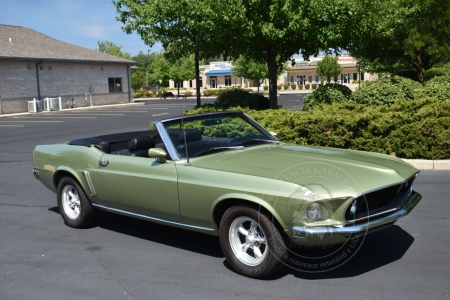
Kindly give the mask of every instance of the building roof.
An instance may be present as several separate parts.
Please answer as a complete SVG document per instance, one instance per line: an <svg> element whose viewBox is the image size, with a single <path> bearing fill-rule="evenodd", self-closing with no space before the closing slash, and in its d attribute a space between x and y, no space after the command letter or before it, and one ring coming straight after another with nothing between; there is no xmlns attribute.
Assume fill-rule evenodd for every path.
<svg viewBox="0 0 450 300"><path fill-rule="evenodd" d="M63 42L26 27L7 25L0 24L0 60L21 60L44 61L88 62L95 63L132 64L136 64L136 62L90 49Z"/></svg>

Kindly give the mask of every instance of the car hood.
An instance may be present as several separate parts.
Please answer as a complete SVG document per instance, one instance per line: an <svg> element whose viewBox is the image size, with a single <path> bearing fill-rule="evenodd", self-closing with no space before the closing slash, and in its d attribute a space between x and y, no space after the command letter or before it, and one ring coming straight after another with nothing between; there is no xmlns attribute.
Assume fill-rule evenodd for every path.
<svg viewBox="0 0 450 300"><path fill-rule="evenodd" d="M191 160L192 166L196 167L243 174L292 182L301 185L321 184L335 190L341 190L346 185L361 193L403 181L418 173L417 169L397 158L382 154L369 152L331 148L291 145L268 145L248 147L243 150L235 150L223 152Z"/></svg>

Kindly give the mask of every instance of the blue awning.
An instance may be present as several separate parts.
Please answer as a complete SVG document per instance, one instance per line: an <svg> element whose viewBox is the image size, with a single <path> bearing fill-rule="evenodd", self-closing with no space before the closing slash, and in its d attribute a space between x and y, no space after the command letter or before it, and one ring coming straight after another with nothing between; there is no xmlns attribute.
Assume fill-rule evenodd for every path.
<svg viewBox="0 0 450 300"><path fill-rule="evenodd" d="M231 69L222 69L220 70L211 70L205 73L206 76L220 76L231 75Z"/></svg>

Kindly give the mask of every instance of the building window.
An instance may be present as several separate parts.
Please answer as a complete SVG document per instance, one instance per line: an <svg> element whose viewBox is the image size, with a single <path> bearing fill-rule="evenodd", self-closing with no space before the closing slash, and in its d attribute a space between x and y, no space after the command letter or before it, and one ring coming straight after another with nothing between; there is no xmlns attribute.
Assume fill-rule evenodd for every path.
<svg viewBox="0 0 450 300"><path fill-rule="evenodd" d="M229 75L225 76L225 86L231 86L231 77L232 76Z"/></svg>
<svg viewBox="0 0 450 300"><path fill-rule="evenodd" d="M110 93L117 92L122 92L122 89L121 78L108 78L109 91Z"/></svg>
<svg viewBox="0 0 450 300"><path fill-rule="evenodd" d="M189 87L192 88L193 87L192 80L189 80Z"/></svg>
<svg viewBox="0 0 450 300"><path fill-rule="evenodd" d="M315 82L319 82L320 80L319 76L317 73L315 76Z"/></svg>
<svg viewBox="0 0 450 300"><path fill-rule="evenodd" d="M294 80L294 76L290 76L290 83L294 83L295 81ZM297 77L298 77L298 76L297 75Z"/></svg>
<svg viewBox="0 0 450 300"><path fill-rule="evenodd" d="M199 77L199 87L203 87L203 84L202 77Z"/></svg>
<svg viewBox="0 0 450 300"><path fill-rule="evenodd" d="M174 88L183 88L183 82L174 82Z"/></svg>
<svg viewBox="0 0 450 300"><path fill-rule="evenodd" d="M360 80L363 81L364 81L364 73L361 72L360 75Z"/></svg>
<svg viewBox="0 0 450 300"><path fill-rule="evenodd" d="M308 82L311 83L312 83L312 75L308 75Z"/></svg>
<svg viewBox="0 0 450 300"><path fill-rule="evenodd" d="M356 75L359 73L353 73L353 79L354 81L358 80L358 76Z"/></svg>

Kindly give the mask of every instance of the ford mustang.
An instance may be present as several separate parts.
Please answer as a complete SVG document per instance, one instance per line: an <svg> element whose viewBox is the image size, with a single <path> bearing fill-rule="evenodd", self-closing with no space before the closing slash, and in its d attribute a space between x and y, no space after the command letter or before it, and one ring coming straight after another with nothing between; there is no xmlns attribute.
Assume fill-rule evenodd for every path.
<svg viewBox="0 0 450 300"><path fill-rule="evenodd" d="M237 272L249 277L260 278L279 270L288 259L292 247L338 245L392 225L396 220L408 214L422 198L411 188L419 171L401 160L387 155L351 150L285 144L276 138L276 134L267 130L244 112L227 111L186 116L155 121L153 129L84 138L58 144L36 146L33 155L33 175L45 186L56 193L59 210L64 221L70 227L79 228L91 225L98 209L168 225L218 236L226 259Z"/></svg>

